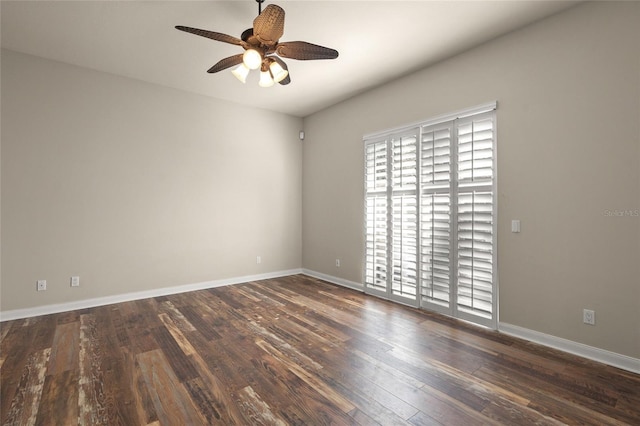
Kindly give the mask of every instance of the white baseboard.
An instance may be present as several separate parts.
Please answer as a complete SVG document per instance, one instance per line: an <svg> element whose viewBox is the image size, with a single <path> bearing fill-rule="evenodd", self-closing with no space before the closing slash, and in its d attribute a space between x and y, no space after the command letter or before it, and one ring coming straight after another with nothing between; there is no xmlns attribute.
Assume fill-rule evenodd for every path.
<svg viewBox="0 0 640 426"><path fill-rule="evenodd" d="M316 278L335 284L345 287L360 291L364 291L364 287L363 284L333 276L325 274L315 271L303 268L302 273L311 277Z"/></svg>
<svg viewBox="0 0 640 426"><path fill-rule="evenodd" d="M116 295L82 300L59 304L53 304L30 308L5 311L0 312L0 322L24 318L70 311L118 303L162 296L218 287L243 283L251 281L262 280L298 274L302 273L302 269L292 269L261 274L229 278L179 286L167 287L144 291L125 293Z"/></svg>
<svg viewBox="0 0 640 426"><path fill-rule="evenodd" d="M500 323L498 330L503 333L566 352L596 361L639 374L640 374L640 359L634 358L594 347L543 333L517 326L506 323Z"/></svg>
<svg viewBox="0 0 640 426"><path fill-rule="evenodd" d="M503 333L566 352L609 365L635 373L640 375L640 359L630 357L601 349L535 331L506 323L499 323L498 330ZM336 277L307 269L302 269L303 274L335 284L364 292L363 284Z"/></svg>
<svg viewBox="0 0 640 426"><path fill-rule="evenodd" d="M242 283L259 280L269 279L293 275L300 273L338 285L359 291L365 290L363 284L307 269L293 269L261 274L229 278L198 283L116 295L58 304L48 305L31 308L11 310L0 312L0 322L94 307L142 299L181 293ZM572 341L506 323L499 323L498 330L503 333L609 365L635 373L640 375L640 359L630 357Z"/></svg>

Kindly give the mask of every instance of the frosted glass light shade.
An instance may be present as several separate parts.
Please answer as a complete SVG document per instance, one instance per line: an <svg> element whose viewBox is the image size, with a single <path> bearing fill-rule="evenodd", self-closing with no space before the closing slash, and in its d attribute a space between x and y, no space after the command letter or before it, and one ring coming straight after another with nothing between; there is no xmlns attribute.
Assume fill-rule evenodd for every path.
<svg viewBox="0 0 640 426"><path fill-rule="evenodd" d="M241 63L237 68L232 71L232 74L239 80L243 83L246 83L246 79L250 71L250 69L246 67L244 63Z"/></svg>
<svg viewBox="0 0 640 426"><path fill-rule="evenodd" d="M273 80L277 83L278 83L287 77L288 73L288 71L282 68L278 63L274 61L274 62L271 63L269 68L273 76Z"/></svg>
<svg viewBox="0 0 640 426"><path fill-rule="evenodd" d="M243 57L243 62L246 67L252 70L260 68L262 61L262 57L260 53L256 50L252 49L249 49L244 52Z"/></svg>
<svg viewBox="0 0 640 426"><path fill-rule="evenodd" d="M274 81L271 77L269 71L261 71L259 83L259 86L264 87L269 87L273 86L274 82Z"/></svg>

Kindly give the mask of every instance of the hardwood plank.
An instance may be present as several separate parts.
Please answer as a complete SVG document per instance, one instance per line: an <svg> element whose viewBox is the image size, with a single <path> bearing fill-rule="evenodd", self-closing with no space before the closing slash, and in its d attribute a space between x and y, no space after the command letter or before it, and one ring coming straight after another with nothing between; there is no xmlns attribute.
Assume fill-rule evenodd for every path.
<svg viewBox="0 0 640 426"><path fill-rule="evenodd" d="M80 332L80 322L71 322L57 325L51 349L51 354L49 362L48 375L54 375L59 374L65 371L73 370L77 370L79 366L79 353L77 348L79 344Z"/></svg>
<svg viewBox="0 0 640 426"><path fill-rule="evenodd" d="M527 406L547 416L552 417L564 423L574 423L587 424L596 423L602 425L613 424L634 424L633 420L629 423L621 422L609 416L601 414L591 409L590 404L580 405L571 401L571 395L555 388L551 385L546 385L541 383L531 382L527 379L528 386L522 386L525 375L519 372L500 367L484 367L477 371L474 375L501 388L524 396L530 401ZM636 409L636 415L640 414Z"/></svg>
<svg viewBox="0 0 640 426"><path fill-rule="evenodd" d="M78 420L78 412L79 408L78 401L79 397L78 392L78 387L75 385L79 379L77 370L65 370L52 375L47 376L43 387L41 399L37 416L35 423L40 425L47 424L67 425L76 424Z"/></svg>
<svg viewBox="0 0 640 426"><path fill-rule="evenodd" d="M80 316L80 330L79 373L78 404L79 408L78 417L78 424L87 424L106 423L108 416L105 414L108 409L105 399L105 391L103 377L104 372L102 365L102 348L99 339L95 322L95 318L93 314L85 314Z"/></svg>
<svg viewBox="0 0 640 426"><path fill-rule="evenodd" d="M126 317L121 308L119 306L113 308L111 317L112 323L114 328L118 346L123 347L127 347L131 345L131 343L127 328Z"/></svg>
<svg viewBox="0 0 640 426"><path fill-rule="evenodd" d="M248 386L240 390L239 395L241 402L241 409L245 412L245 416L252 425L269 425L282 426L287 425L283 420L273 413L271 409L250 386Z"/></svg>
<svg viewBox="0 0 640 426"><path fill-rule="evenodd" d="M253 388L268 401L280 415L284 419L293 424L328 424L332 423L343 424L349 423L349 416L333 404L314 388L300 378L290 370L284 362L255 347L257 354L253 354L256 358L252 359L253 370L268 381L258 380Z"/></svg>
<svg viewBox="0 0 640 426"><path fill-rule="evenodd" d="M155 350L136 355L136 357L159 419L161 424L191 425L206 424L206 420L191 399L173 371L168 361L160 350Z"/></svg>
<svg viewBox="0 0 640 426"><path fill-rule="evenodd" d="M128 387L132 397L130 406L135 412L131 424L135 424L146 425L158 422L158 417L150 394L143 377L141 369L136 359L136 354L128 348L122 348L123 369L121 373L123 377L128 383Z"/></svg>
<svg viewBox="0 0 640 426"><path fill-rule="evenodd" d="M45 349L30 355L26 361L24 368L21 375L20 381L12 398L3 393L2 399L7 401L9 409L4 411L2 425L14 425L35 424L42 396L42 391L44 386L47 364L51 353L50 349Z"/></svg>
<svg viewBox="0 0 640 426"><path fill-rule="evenodd" d="M310 373L309 371L290 359L277 349L272 346L267 342L263 340L259 340L255 343L266 352L285 364L289 370L327 399L336 405L341 410L346 413L356 408L352 403L336 392L322 380L318 378L316 374Z"/></svg>
<svg viewBox="0 0 640 426"><path fill-rule="evenodd" d="M40 347L41 345L33 340L39 335L38 330L45 322L41 319L31 319L19 320L13 323L11 328L3 340L0 349L3 355L4 359L1 371L0 389L0 393L3 397L0 400L0 413L4 424L4 418L9 411L9 407L12 402L11 396L24 391L21 387L24 386L23 373L33 353L45 350L44 348L39 351L35 349L36 346Z"/></svg>
<svg viewBox="0 0 640 426"><path fill-rule="evenodd" d="M152 334L162 349L162 352L165 356L179 380L181 382L197 378L198 374L190 360L185 353L180 345L180 343L176 341L169 330L165 327L159 327L152 330Z"/></svg>
<svg viewBox="0 0 640 426"><path fill-rule="evenodd" d="M119 310L112 305L94 309L96 329L99 334L101 358L101 364L103 372L102 378L104 385L104 403L109 408L104 412L109 425L128 425L133 423L139 418L133 403L136 399L126 372L131 371L131 366L124 363L133 361L119 346L119 340L112 319L119 316Z"/></svg>
<svg viewBox="0 0 640 426"><path fill-rule="evenodd" d="M0 323L0 344L1 346L2 342L8 333L9 331L16 322L14 321L5 321L7 322Z"/></svg>
<svg viewBox="0 0 640 426"><path fill-rule="evenodd" d="M246 420L237 409L233 401L227 396L223 385L217 377L209 372L206 362L200 355L189 339L183 333L185 327L180 328L171 317L165 314L160 314L160 318L176 341L180 346L185 355L190 359L200 377L186 381L185 385L187 390L202 413L209 423L216 422L221 422L224 424L241 424ZM187 331L188 334L193 335L194 333Z"/></svg>
<svg viewBox="0 0 640 426"><path fill-rule="evenodd" d="M221 335L216 331L216 327L211 323L211 316L208 311L199 309L199 307L188 306L180 308L180 309L186 319L192 324L194 328L208 340L220 339Z"/></svg>
<svg viewBox="0 0 640 426"><path fill-rule="evenodd" d="M169 300L161 303L160 306L160 310L164 315L168 315L180 330L187 332L195 331L195 327L188 321L179 309L177 309L173 303ZM165 321L161 321L165 324L166 325Z"/></svg>

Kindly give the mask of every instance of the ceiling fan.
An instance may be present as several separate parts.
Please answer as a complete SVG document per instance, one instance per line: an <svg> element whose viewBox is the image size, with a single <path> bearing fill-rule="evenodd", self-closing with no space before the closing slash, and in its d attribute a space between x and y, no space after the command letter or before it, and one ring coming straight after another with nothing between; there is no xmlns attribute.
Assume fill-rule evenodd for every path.
<svg viewBox="0 0 640 426"><path fill-rule="evenodd" d="M253 27L246 30L242 33L240 39L226 34L183 26L175 26L176 29L215 40L241 46L245 49L244 53L224 58L210 68L207 72L214 73L238 65L232 72L238 79L244 83L250 70L259 68L261 72L259 85L263 87L270 87L276 82L282 85L288 85L291 81L287 65L281 58L304 60L333 59L338 58L338 51L333 49L302 41L278 42L284 31L284 23L285 13L282 8L274 4L270 4L262 11L262 4L265 0L255 0L258 4L258 15L253 22Z"/></svg>

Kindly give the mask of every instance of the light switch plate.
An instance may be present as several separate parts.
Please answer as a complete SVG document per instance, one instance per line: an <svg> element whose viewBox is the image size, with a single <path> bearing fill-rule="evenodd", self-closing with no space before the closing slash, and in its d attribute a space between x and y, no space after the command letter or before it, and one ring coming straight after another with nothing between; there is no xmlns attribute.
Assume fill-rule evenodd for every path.
<svg viewBox="0 0 640 426"><path fill-rule="evenodd" d="M512 220L511 225L511 232L514 233L520 233L521 228L520 225L520 220Z"/></svg>

